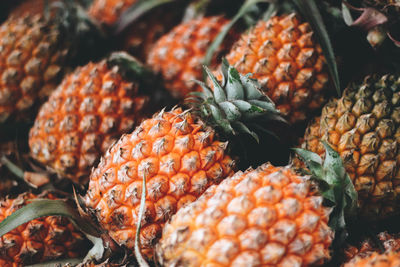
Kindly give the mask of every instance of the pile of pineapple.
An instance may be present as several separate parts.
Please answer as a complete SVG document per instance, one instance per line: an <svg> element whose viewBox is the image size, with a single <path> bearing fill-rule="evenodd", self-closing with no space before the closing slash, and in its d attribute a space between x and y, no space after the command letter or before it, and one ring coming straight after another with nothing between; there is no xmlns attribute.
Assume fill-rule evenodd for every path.
<svg viewBox="0 0 400 267"><path fill-rule="evenodd" d="M400 266L400 0L278 0L2 0L0 7L0 266L214 266Z"/></svg>

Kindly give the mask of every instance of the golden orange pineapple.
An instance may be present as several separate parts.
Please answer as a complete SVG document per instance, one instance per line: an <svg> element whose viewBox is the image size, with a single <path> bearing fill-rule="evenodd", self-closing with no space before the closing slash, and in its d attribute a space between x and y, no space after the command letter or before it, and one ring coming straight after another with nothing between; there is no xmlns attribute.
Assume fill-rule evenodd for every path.
<svg viewBox="0 0 400 267"><path fill-rule="evenodd" d="M87 29L92 29L89 22L78 15L75 7L71 8L59 5L58 7L50 7L51 15L48 19L41 11L36 14L24 13L20 15L12 16L0 26L0 123L14 115L18 118L29 118L33 114L31 108L45 99L58 84L67 66L75 53L75 48L83 44L78 40L82 33L87 33ZM90 40L89 36L85 34L85 40Z"/></svg>
<svg viewBox="0 0 400 267"><path fill-rule="evenodd" d="M326 95L329 82L329 77L325 59L320 45L315 41L313 32L310 25L299 18L295 13L287 15L275 16L266 21L261 21L253 28L242 36L233 46L227 57L228 62L242 73L252 73L254 78L258 79L264 91L271 98L288 121L294 123L304 121L311 112L322 107L326 100Z"/></svg>
<svg viewBox="0 0 400 267"><path fill-rule="evenodd" d="M156 72L161 74L164 79L164 84L174 97L179 98L185 97L190 92L202 90L193 80L202 80L202 64L208 48L211 43L229 21L221 16L215 16L213 17L204 17L185 22L175 27L168 33L160 38L151 50L147 60L148 65ZM220 56L230 49L232 43L236 38L235 32L231 31L228 38L226 38L211 63L211 67L215 67Z"/></svg>
<svg viewBox="0 0 400 267"><path fill-rule="evenodd" d="M400 204L400 158L398 153L399 149L400 117L400 76L393 75L375 76L367 76L362 84L351 84L343 93L343 97L331 101L323 108L321 116L311 123L304 136L303 148L310 150L320 155L324 153L321 140L328 142L343 158L346 170L350 176L359 195L359 200L361 215L369 219L379 219L399 212Z"/></svg>
<svg viewBox="0 0 400 267"><path fill-rule="evenodd" d="M142 253L149 259L153 254L153 247L161 236L162 227L179 208L196 199L211 185L216 184L233 173L235 166L234 161L229 153L227 140L231 139L234 135L251 133L255 136L253 122L264 128L271 117L278 116L273 104L257 87L255 82L244 76L240 76L235 69L225 66L224 71L225 84L221 87L207 68L208 73L213 79L216 90L212 93L211 89L204 87L204 92L198 94L199 99L192 103L192 109L184 110L177 108L170 111L162 111L150 119L144 120L130 135L125 135L113 146L107 152L91 175L85 203L89 210L93 212L102 226L117 243L133 250L142 190L143 178L146 186L146 201L140 236Z"/></svg>
<svg viewBox="0 0 400 267"><path fill-rule="evenodd" d="M365 258L356 258L352 261L344 265L344 267L399 267L400 265L400 253L390 252L382 254L377 254L379 253L375 252L369 256Z"/></svg>
<svg viewBox="0 0 400 267"><path fill-rule="evenodd" d="M250 169L245 172L238 172L217 185L212 186L196 201L179 210L165 226L162 237L156 248L157 258L162 266L300 266L315 266L320 265L330 258L330 249L335 231L329 227L335 227L336 223L342 221L333 218L340 214L339 210L345 210L344 206L336 206L337 209L332 212L332 208L324 206L328 200L337 204L345 199L343 186L350 180L342 170L340 157L332 150L328 150L332 157L327 158L323 165L316 155L308 156L308 160L313 161L315 180L323 180L325 189L319 188L306 176L298 175L291 166L277 167L267 163L254 170Z"/></svg>
<svg viewBox="0 0 400 267"><path fill-rule="evenodd" d="M77 183L85 183L92 167L97 163L103 153L115 141L124 133L130 131L145 115L149 97L142 93L150 88L145 88L140 75L144 70L139 62L124 53L115 53L108 58L97 63L90 63L83 67L77 68L73 73L69 74L52 94L47 102L42 106L29 135L29 143L32 157L43 164L51 168L62 176L68 177ZM133 64L134 68L139 69L136 73L130 74L128 64Z"/></svg>
<svg viewBox="0 0 400 267"><path fill-rule="evenodd" d="M82 233L76 229L76 228L67 218L58 216L49 216L35 219L16 228L0 237L0 265L3 267L28 265L65 257L74 258L84 256L88 250L89 243ZM8 198L0 202L0 222L17 210L31 202L31 200L42 198L49 199L59 199L55 193L46 192L39 195L35 195L31 193L25 193L12 200Z"/></svg>
<svg viewBox="0 0 400 267"><path fill-rule="evenodd" d="M121 15L125 11L130 7L138 1L136 0L94 0L89 9L89 15L94 18L101 23L110 26L117 22Z"/></svg>

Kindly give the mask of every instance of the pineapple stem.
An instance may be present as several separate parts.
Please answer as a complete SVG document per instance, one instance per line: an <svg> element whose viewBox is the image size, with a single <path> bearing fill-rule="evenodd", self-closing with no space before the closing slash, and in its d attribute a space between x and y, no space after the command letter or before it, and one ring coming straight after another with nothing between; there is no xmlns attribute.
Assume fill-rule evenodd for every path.
<svg viewBox="0 0 400 267"><path fill-rule="evenodd" d="M121 67L124 73L127 78L132 78L136 80L145 80L147 76L148 77L154 76L153 75L153 73L147 68L138 60L132 56L125 52L120 51L122 52L115 52L110 55L107 62L111 65L116 65Z"/></svg>

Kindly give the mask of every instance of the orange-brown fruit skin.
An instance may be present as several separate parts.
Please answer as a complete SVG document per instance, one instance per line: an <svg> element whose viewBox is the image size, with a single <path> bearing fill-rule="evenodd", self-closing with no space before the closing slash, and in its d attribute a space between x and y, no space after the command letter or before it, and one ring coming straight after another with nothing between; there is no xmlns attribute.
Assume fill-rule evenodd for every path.
<svg viewBox="0 0 400 267"><path fill-rule="evenodd" d="M206 17L192 20L181 24L172 29L171 31L159 39L150 52L147 61L148 65L157 73L160 73L164 79L164 85L175 98L184 98L189 92L200 91L201 87L192 80L202 80L203 70L202 66L207 50L211 43L229 21L221 16L215 16L213 17ZM237 35L233 29L221 45L211 63L211 67L216 67L219 62L220 56L229 50Z"/></svg>
<svg viewBox="0 0 400 267"><path fill-rule="evenodd" d="M162 229L166 221L182 206L197 199L210 185L218 183L226 177L232 174L234 166L233 160L226 153L226 144L217 140L213 130L205 127L202 122L198 120L188 112L183 112L180 108L167 112L162 112L149 119L143 121L132 134L125 135L114 145L107 152L96 169L91 173L89 187L85 200L86 206L95 213L101 225L116 242L133 250L142 189L142 182L145 177L147 190L146 197L145 212L141 224L142 228L140 235L142 253L148 258L152 258L154 245L161 236Z"/></svg>
<svg viewBox="0 0 400 267"><path fill-rule="evenodd" d="M62 37L57 25L47 22L42 14L31 15L27 14L20 16L12 16L0 26L0 122L4 121L14 114L19 119L31 119L30 108L38 102L43 101L58 84L64 71L64 65L68 51L70 45L68 41L62 41Z"/></svg>
<svg viewBox="0 0 400 267"><path fill-rule="evenodd" d="M89 243L81 232L79 232L73 224L66 217L52 216L48 216L35 219L18 227L4 235L0 239L0 266L5 267L14 267L34 264L61 258L77 258L85 255L89 248ZM2 221L8 216L17 210L31 202L30 200L39 198L50 199L60 199L54 194L46 192L39 195L35 195L31 193L25 193L14 199L5 199L0 202L0 221Z"/></svg>
<svg viewBox="0 0 400 267"><path fill-rule="evenodd" d="M288 167L275 167L269 164L265 164L255 170L249 170L245 172L239 172L223 181L218 185L212 186L196 201L179 210L165 226L162 238L157 246L156 252L162 266L294 266L303 266L320 265L331 256L329 250L334 234L328 225L330 210L322 205L323 198L318 195L306 178L298 175Z"/></svg>
<svg viewBox="0 0 400 267"><path fill-rule="evenodd" d="M345 262L347 262L357 257L364 258L371 255L372 253L377 252L379 253L382 250L378 247L377 242L381 243L385 251L400 252L400 234L390 234L387 232L382 232L377 235L377 241L370 238L365 239L360 243L356 245L347 245L344 249L343 253Z"/></svg>
<svg viewBox="0 0 400 267"><path fill-rule="evenodd" d="M344 166L358 193L359 210L360 216L368 220L379 220L400 213L400 159L399 155L400 127L400 77L393 75L367 76L361 84L350 84L339 99L333 99L325 105L320 116L313 120L305 131L302 148L306 149L323 156L325 152L321 141L327 142L332 148L338 152L343 160Z"/></svg>
<svg viewBox="0 0 400 267"><path fill-rule="evenodd" d="M124 12L130 7L138 1L136 0L94 0L92 4L89 9L89 15L94 18L99 22L104 25L111 26L118 21L123 12Z"/></svg>
<svg viewBox="0 0 400 267"><path fill-rule="evenodd" d="M49 167L62 176L66 176L78 184L87 182L90 171L98 162L102 154L124 133L131 131L138 122L145 116L145 112L149 98L138 94L138 84L128 81L121 76L119 66L109 66L104 60L98 63L90 63L83 67L79 67L72 73L68 75L50 97L48 101L42 106L29 135L29 144L32 157L41 163Z"/></svg>
<svg viewBox="0 0 400 267"><path fill-rule="evenodd" d="M375 252L369 256L365 258L356 258L350 262L344 265L344 267L399 267L400 265L400 255L399 253L391 252L383 254L379 254Z"/></svg>
<svg viewBox="0 0 400 267"><path fill-rule="evenodd" d="M321 47L316 42L310 25L299 18L294 13L289 15L275 16L267 21L261 21L253 28L242 36L235 44L227 56L227 61L243 74L252 73L252 77L258 80L265 93L271 98L287 120L293 123L304 121L310 113L322 107L326 100L326 95L329 84L329 77L324 56Z"/></svg>

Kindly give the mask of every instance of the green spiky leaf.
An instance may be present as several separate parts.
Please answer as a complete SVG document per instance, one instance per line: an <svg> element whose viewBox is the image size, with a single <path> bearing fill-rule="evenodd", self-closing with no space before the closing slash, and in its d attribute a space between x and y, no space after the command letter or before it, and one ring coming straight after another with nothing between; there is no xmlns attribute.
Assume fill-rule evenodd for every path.
<svg viewBox="0 0 400 267"><path fill-rule="evenodd" d="M258 3L265 2L274 2L271 0L246 0L238 12L227 25L224 26L224 27L211 44L208 49L205 57L203 61L204 65L208 66L213 58L215 54L215 53L223 42L226 36L239 19L241 19L252 7Z"/></svg>
<svg viewBox="0 0 400 267"><path fill-rule="evenodd" d="M339 96L341 95L341 91L340 84L339 75L333 49L328 33L321 15L319 10L314 0L293 0L302 14L305 18L310 24L313 30L316 34L319 42L322 48L325 58L326 58L329 71L333 80L333 83Z"/></svg>
<svg viewBox="0 0 400 267"><path fill-rule="evenodd" d="M205 66L205 70L212 84L213 90L204 83L198 82L203 88L203 93L192 93L187 100L188 104L193 108L194 112L198 113L205 121L215 128L220 129L224 135L231 135L246 134L252 136L258 143L259 139L257 134L257 130L266 128L268 121L272 120L285 121L276 108L273 102L261 91L257 81L251 79L246 75L242 75L234 68L228 65L225 59L222 65L222 77L223 81L221 84L210 70Z"/></svg>
<svg viewBox="0 0 400 267"><path fill-rule="evenodd" d="M329 205L333 207L333 210L330 216L329 225L335 232L336 236L335 245L340 245L341 243L347 235L346 228L347 221L352 220L356 216L358 199L357 191L356 191L352 182L344 167L343 162L339 154L325 142L323 142L326 151L324 162L317 154L303 149L295 148L294 151L303 159L309 170L313 179L318 182L321 195L328 201Z"/></svg>
<svg viewBox="0 0 400 267"><path fill-rule="evenodd" d="M142 183L142 191L140 204L138 216L138 221L136 229L135 239L134 248L134 253L140 267L149 267L148 263L146 261L142 255L140 247L140 233L142 225L141 225L143 217L145 212L146 196L146 190L147 192L146 185L146 171L143 176Z"/></svg>
<svg viewBox="0 0 400 267"><path fill-rule="evenodd" d="M82 219L78 212L70 204L63 200L35 199L30 203L17 210L12 214L3 220L0 224L0 237L21 225L30 221L41 217L50 216L61 216L69 218L74 224L83 232L96 237L100 236L96 228L88 222Z"/></svg>
<svg viewBox="0 0 400 267"><path fill-rule="evenodd" d="M138 0L135 4L122 14L122 15L115 25L115 32L118 34L122 32L130 25L143 15L145 14L152 9L158 6L175 1L177 0Z"/></svg>

